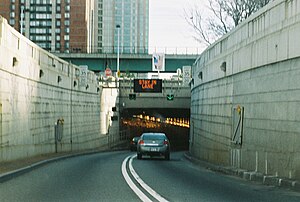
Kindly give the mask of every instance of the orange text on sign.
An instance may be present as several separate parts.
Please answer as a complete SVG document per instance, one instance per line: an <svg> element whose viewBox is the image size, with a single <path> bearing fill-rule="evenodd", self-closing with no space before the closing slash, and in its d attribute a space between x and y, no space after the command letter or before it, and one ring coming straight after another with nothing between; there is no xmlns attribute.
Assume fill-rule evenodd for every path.
<svg viewBox="0 0 300 202"><path fill-rule="evenodd" d="M139 85L143 88L141 89L154 89L154 87L157 83L157 81L155 80L144 80L140 79L139 81Z"/></svg>

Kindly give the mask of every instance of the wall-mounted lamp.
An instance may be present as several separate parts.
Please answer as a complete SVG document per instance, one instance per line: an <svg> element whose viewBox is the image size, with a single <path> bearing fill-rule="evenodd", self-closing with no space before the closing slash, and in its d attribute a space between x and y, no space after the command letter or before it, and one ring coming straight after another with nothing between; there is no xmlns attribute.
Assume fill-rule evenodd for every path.
<svg viewBox="0 0 300 202"><path fill-rule="evenodd" d="M39 71L39 76L40 78L44 76L44 71L42 70Z"/></svg>
<svg viewBox="0 0 300 202"><path fill-rule="evenodd" d="M101 90L99 89L101 88L97 87L97 93Z"/></svg>
<svg viewBox="0 0 300 202"><path fill-rule="evenodd" d="M17 66L18 65L18 61L16 57L13 57L13 66Z"/></svg>
<svg viewBox="0 0 300 202"><path fill-rule="evenodd" d="M86 91L89 87L88 83L86 86Z"/></svg>
<svg viewBox="0 0 300 202"><path fill-rule="evenodd" d="M62 80L61 76L58 76L57 82L60 83Z"/></svg>
<svg viewBox="0 0 300 202"><path fill-rule="evenodd" d="M189 86L192 87L194 86L194 79L193 77L189 83Z"/></svg>
<svg viewBox="0 0 300 202"><path fill-rule="evenodd" d="M77 77L77 79L80 75L80 70L76 68L75 71L75 77Z"/></svg>
<svg viewBox="0 0 300 202"><path fill-rule="evenodd" d="M77 86L77 82L75 80L73 83L74 88L75 87Z"/></svg>
<svg viewBox="0 0 300 202"><path fill-rule="evenodd" d="M225 61L220 65L220 69L224 72L226 72L226 62Z"/></svg>
<svg viewBox="0 0 300 202"><path fill-rule="evenodd" d="M198 78L202 80L203 79L203 75L202 70L200 73L199 71Z"/></svg>

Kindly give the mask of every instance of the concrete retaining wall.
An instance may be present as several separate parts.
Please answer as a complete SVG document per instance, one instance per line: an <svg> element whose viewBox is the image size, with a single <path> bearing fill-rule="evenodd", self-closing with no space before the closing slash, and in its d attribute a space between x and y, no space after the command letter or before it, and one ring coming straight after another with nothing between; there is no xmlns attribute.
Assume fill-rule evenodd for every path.
<svg viewBox="0 0 300 202"><path fill-rule="evenodd" d="M95 74L87 70L87 76L82 78L80 68L64 61L45 51L40 48L21 35L8 25L6 20L0 16L0 130L0 162L10 160L47 153L69 151L76 151L99 147L107 145L108 139L106 133L101 133L100 128L100 94L103 90L99 87ZM55 138L55 125L59 134L58 138Z"/></svg>
<svg viewBox="0 0 300 202"><path fill-rule="evenodd" d="M230 33L219 40L202 53L195 63L192 69L193 73L191 105L191 136L190 151L195 156L213 163L236 167L269 175L300 179L300 117L300 56L300 4L295 0L278 0L272 2L267 6L247 20Z"/></svg>

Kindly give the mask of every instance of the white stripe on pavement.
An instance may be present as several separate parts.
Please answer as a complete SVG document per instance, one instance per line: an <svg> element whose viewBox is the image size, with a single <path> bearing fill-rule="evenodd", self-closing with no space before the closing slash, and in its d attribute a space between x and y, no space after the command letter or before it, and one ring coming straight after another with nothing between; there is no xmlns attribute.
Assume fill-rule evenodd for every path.
<svg viewBox="0 0 300 202"><path fill-rule="evenodd" d="M145 183L139 176L134 169L132 165L132 161L136 156L137 155L134 155L126 157L122 164L122 174L130 188L134 191L137 196L144 202L150 202L151 200L136 186L129 176L127 172L126 165L129 158L129 168L130 172L139 185L144 189L152 196L160 202L168 202L168 200L167 200L161 196Z"/></svg>
<svg viewBox="0 0 300 202"><path fill-rule="evenodd" d="M131 173L137 182L151 195L159 201L162 202L169 202L166 199L161 196L145 183L139 176L135 171L132 165L132 159L137 156L135 155L130 158L129 164L129 168Z"/></svg>
<svg viewBox="0 0 300 202"><path fill-rule="evenodd" d="M130 188L134 191L137 196L144 202L152 202L140 189L136 186L130 178L127 172L126 165L127 162L130 157L131 157L133 156L129 156L123 161L122 166L122 172L123 176L125 179Z"/></svg>

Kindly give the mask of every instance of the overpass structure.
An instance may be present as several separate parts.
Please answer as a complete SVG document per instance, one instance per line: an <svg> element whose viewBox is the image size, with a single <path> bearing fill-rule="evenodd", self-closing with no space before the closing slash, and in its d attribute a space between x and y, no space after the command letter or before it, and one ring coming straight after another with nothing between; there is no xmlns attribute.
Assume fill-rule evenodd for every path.
<svg viewBox="0 0 300 202"><path fill-rule="evenodd" d="M133 79L122 79L118 81L101 81L100 86L104 89L114 92L112 98L111 102L116 103L110 106L116 109L111 111L112 114L115 110L115 116L120 117L131 117L135 115L142 114L146 114L150 116L156 116L164 119L168 117L173 118L182 118L189 119L190 115L191 93L189 84L185 84L182 79L178 80L162 80L162 88L161 92L154 93L150 93L140 92L138 93L134 92L134 84ZM173 98L169 98L170 94ZM107 110L111 110L110 108Z"/></svg>
<svg viewBox="0 0 300 202"><path fill-rule="evenodd" d="M162 93L134 93L134 88L132 80L124 80L120 82L119 93L119 97L120 109L121 117L128 117L144 113L150 115L165 119L168 117L171 118L181 118L190 119L190 113L191 95L190 86L183 83L182 80L163 80L162 85ZM129 96L134 96L133 98ZM167 96L172 96L171 98Z"/></svg>
<svg viewBox="0 0 300 202"><path fill-rule="evenodd" d="M54 54L64 60L76 65L87 65L90 70L96 72L103 72L108 67L115 72L117 71L117 54L110 54L82 53L56 53ZM120 72L152 72L152 55L146 54L120 54ZM176 72L177 68L182 68L182 66L191 66L197 58L197 55L187 54L166 54L165 57L165 72Z"/></svg>
<svg viewBox="0 0 300 202"><path fill-rule="evenodd" d="M133 108L138 108L145 109L149 108L168 109L174 108L175 109L181 109L179 108L190 109L190 86L183 84L182 80L162 80L162 93L134 93L134 87L133 80L121 80L119 88L119 96L120 102L122 106L130 109ZM173 95L172 99L168 99L168 95ZM129 97L135 95L134 99Z"/></svg>

